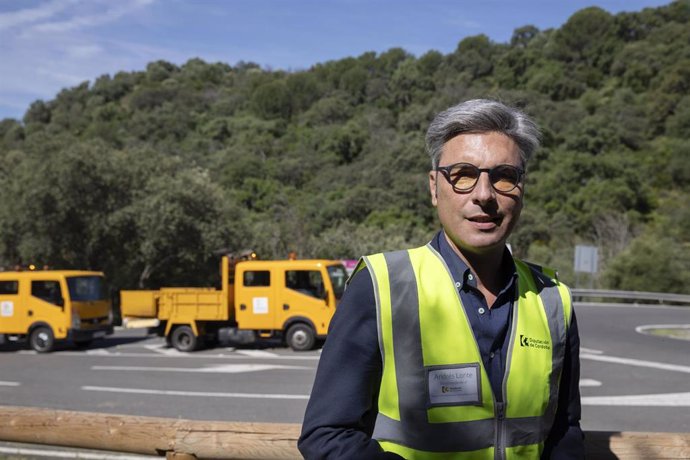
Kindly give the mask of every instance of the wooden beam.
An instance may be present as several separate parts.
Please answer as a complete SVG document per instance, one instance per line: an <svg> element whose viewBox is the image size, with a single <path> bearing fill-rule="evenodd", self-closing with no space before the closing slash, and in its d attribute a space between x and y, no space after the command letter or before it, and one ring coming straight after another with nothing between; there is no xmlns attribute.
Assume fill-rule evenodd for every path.
<svg viewBox="0 0 690 460"><path fill-rule="evenodd" d="M690 459L690 433L654 433L632 432L600 432L594 431L586 433L587 460L615 460L619 458L629 460L665 459Z"/></svg>
<svg viewBox="0 0 690 460"><path fill-rule="evenodd" d="M0 441L40 444L164 456L172 460L217 459L252 459L283 460L302 458L295 445L301 428L298 424L254 423L203 421L137 416L116 415L10 406L0 406ZM650 433L593 431L586 433L585 440L588 460L615 460L621 458L628 460L690 459L690 433Z"/></svg>
<svg viewBox="0 0 690 460"><path fill-rule="evenodd" d="M0 440L4 441L95 449L151 455L165 455L169 452L177 454L194 454L197 458L220 459L301 459L296 444L300 428L297 424L216 422L137 416L129 416L9 406L0 406Z"/></svg>

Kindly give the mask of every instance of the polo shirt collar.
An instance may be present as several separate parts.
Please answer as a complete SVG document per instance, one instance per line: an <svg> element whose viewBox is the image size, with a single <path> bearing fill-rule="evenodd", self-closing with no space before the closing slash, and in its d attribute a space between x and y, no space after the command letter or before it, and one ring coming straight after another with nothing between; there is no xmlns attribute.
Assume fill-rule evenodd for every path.
<svg viewBox="0 0 690 460"><path fill-rule="evenodd" d="M468 266L458 255L453 249L447 240L443 230L440 230L432 240L432 244L438 251L446 263L450 271L457 288L460 290L466 290L470 288L476 289L477 285L476 277ZM502 263L509 265L508 271L511 275L499 295L516 285L517 277L517 270L511 254L507 247L505 247Z"/></svg>

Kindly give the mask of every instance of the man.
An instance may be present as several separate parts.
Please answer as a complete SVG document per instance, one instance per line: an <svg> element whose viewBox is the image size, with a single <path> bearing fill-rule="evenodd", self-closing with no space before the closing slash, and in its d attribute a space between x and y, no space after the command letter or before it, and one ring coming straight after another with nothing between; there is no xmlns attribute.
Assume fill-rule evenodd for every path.
<svg viewBox="0 0 690 460"><path fill-rule="evenodd" d="M579 338L568 289L557 281L554 272L513 259L505 243L518 220L523 204L525 168L528 159L539 144L539 132L534 122L518 110L492 100L472 100L457 105L437 115L426 134L427 148L432 160L429 183L432 204L436 207L442 229L425 247L363 257L333 318L322 354L298 446L306 459L507 459L537 458L584 459L583 436L580 428L579 363Z"/></svg>

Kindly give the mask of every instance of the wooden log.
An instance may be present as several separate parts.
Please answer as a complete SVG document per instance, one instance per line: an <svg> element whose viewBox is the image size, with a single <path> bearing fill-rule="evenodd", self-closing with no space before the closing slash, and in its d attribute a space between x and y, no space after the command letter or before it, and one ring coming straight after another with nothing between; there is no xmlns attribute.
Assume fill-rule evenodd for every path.
<svg viewBox="0 0 690 460"><path fill-rule="evenodd" d="M635 460L660 459L690 459L690 433L653 433L631 432L599 432L595 431L586 433L587 460L614 460L618 459Z"/></svg>
<svg viewBox="0 0 690 460"><path fill-rule="evenodd" d="M168 451L166 454L166 460L195 460L199 459L195 455L186 453L180 453Z"/></svg>
<svg viewBox="0 0 690 460"><path fill-rule="evenodd" d="M249 423L198 421L138 416L128 416L9 406L0 406L0 440L4 441L95 449L151 455L164 455L168 452L193 455L201 459L297 459L301 457L295 445L301 428L296 424Z"/></svg>
<svg viewBox="0 0 690 460"><path fill-rule="evenodd" d="M8 406L0 406L0 441L40 444L164 456L172 460L217 459L255 459L284 460L301 458L296 446L301 426L297 424L222 422L118 415ZM650 433L593 431L586 433L585 441L588 460L637 460L690 459L690 433Z"/></svg>

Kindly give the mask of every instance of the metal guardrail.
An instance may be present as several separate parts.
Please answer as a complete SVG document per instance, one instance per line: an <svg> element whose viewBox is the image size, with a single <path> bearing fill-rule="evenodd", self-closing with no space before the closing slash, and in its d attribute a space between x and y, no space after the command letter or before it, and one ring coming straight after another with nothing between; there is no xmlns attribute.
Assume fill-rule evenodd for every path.
<svg viewBox="0 0 690 460"><path fill-rule="evenodd" d="M647 300L656 301L651 305L662 304L678 304L690 306L690 295L639 291L604 290L590 289L571 289L572 295L576 303L583 303L578 299L589 298L600 298L619 299L623 301L630 301ZM614 305L632 305L639 304L638 302L619 302ZM586 305L594 305L609 306L615 304L609 303L586 303Z"/></svg>

